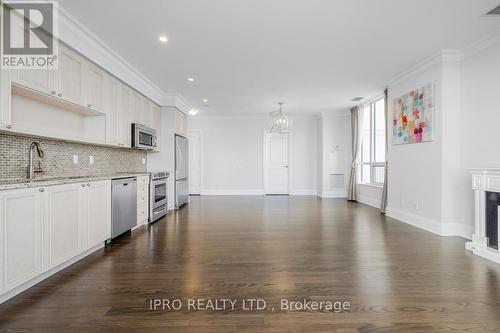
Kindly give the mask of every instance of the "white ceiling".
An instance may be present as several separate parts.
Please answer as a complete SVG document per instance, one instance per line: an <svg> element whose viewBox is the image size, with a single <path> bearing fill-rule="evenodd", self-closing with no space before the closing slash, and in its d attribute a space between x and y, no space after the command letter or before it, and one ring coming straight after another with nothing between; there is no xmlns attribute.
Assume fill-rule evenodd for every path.
<svg viewBox="0 0 500 333"><path fill-rule="evenodd" d="M480 16L499 4L500 0L252 0L133 0L59 0L60 5L166 92L180 93L203 114L243 114L266 113L277 108L277 101L285 101L285 110L294 113L336 112L354 105L350 100L356 96L370 97L381 92L388 82L406 69L443 49L461 49L500 29L500 18L485 18ZM166 34L170 41L163 46L157 39L160 34ZM187 81L188 76L196 79L193 83ZM201 101L208 98L208 106Z"/></svg>

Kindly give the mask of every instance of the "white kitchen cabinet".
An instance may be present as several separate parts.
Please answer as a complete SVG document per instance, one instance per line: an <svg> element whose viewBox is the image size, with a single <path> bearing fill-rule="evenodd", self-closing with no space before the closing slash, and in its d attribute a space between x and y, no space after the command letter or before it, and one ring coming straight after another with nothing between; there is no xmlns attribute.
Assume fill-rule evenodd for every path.
<svg viewBox="0 0 500 333"><path fill-rule="evenodd" d="M118 145L122 147L131 147L131 122L132 116L131 117L132 106L131 108L132 102L131 91L129 87L124 84L119 84L118 90L117 107L117 131Z"/></svg>
<svg viewBox="0 0 500 333"><path fill-rule="evenodd" d="M84 106L84 89L85 71L88 61L77 53L62 45L60 45L59 52L59 67L57 71L57 97L61 98L69 102Z"/></svg>
<svg viewBox="0 0 500 333"><path fill-rule="evenodd" d="M103 94L104 88L105 72L98 67L88 61L85 67L84 89L85 87L85 106L94 110L103 112Z"/></svg>
<svg viewBox="0 0 500 333"><path fill-rule="evenodd" d="M16 70L11 70L11 81L17 84L40 92L51 95L56 95L56 71L52 69L18 69Z"/></svg>
<svg viewBox="0 0 500 333"><path fill-rule="evenodd" d="M10 84L11 71L6 70L4 69L0 69L0 129L10 129L11 127L11 82Z"/></svg>
<svg viewBox="0 0 500 333"><path fill-rule="evenodd" d="M131 117L132 122L142 124L140 125L145 125L144 108L144 99L142 95L135 91L133 91L131 95L132 101L131 106L132 104Z"/></svg>
<svg viewBox="0 0 500 333"><path fill-rule="evenodd" d="M103 107L106 113L106 143L112 145L119 145L120 141L119 132L121 136L121 132L118 116L118 96L119 82L115 79L108 75L104 79L104 92Z"/></svg>
<svg viewBox="0 0 500 333"><path fill-rule="evenodd" d="M144 125L148 127L153 128L152 123L152 114L153 102L150 100L144 97L143 100L143 115Z"/></svg>
<svg viewBox="0 0 500 333"><path fill-rule="evenodd" d="M45 269L50 269L72 258L82 252L84 239L84 191L86 184L71 184L45 187L44 196L44 264Z"/></svg>
<svg viewBox="0 0 500 333"><path fill-rule="evenodd" d="M0 192L0 291L6 292L24 283L42 272L42 218L41 211L42 193L38 189L23 189Z"/></svg>
<svg viewBox="0 0 500 333"><path fill-rule="evenodd" d="M153 103L152 113L151 117L152 121L151 120L152 128L156 129L157 135L157 141L156 146L154 151L158 153L161 149L161 118L160 107L157 105Z"/></svg>
<svg viewBox="0 0 500 333"><path fill-rule="evenodd" d="M84 221L86 237L85 246L88 249L93 247L103 242L111 237L111 181L108 180L104 181L100 181L87 183L84 195L85 207L85 219Z"/></svg>
<svg viewBox="0 0 500 333"><path fill-rule="evenodd" d="M141 225L147 222L149 217L149 185L150 181L149 180L149 176L138 176L137 179L137 226Z"/></svg>

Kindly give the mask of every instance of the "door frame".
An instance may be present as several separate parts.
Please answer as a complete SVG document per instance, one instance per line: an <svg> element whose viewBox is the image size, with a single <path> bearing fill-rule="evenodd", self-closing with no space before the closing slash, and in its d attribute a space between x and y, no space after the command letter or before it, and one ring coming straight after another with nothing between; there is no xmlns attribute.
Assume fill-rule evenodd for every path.
<svg viewBox="0 0 500 333"><path fill-rule="evenodd" d="M292 132L290 131L281 134L287 134L288 138L288 177L288 181L287 192L282 194L268 193L266 186L267 173L266 162L266 136L272 133L268 130L263 130L263 140L262 145L263 149L262 153L263 161L262 159L263 175L263 191L264 195L291 195L292 181L291 176L292 172L292 140Z"/></svg>
<svg viewBox="0 0 500 333"><path fill-rule="evenodd" d="M190 130L187 132L187 136L188 140L191 133L198 133L199 135L199 157L200 161L199 170L199 192L198 194L192 194L194 195L202 195L203 190L203 161L204 159L202 145L203 147L203 132L200 130ZM188 174L188 178L190 179L189 175L189 171ZM189 195L192 195L190 192ZM189 140L188 143L189 145Z"/></svg>

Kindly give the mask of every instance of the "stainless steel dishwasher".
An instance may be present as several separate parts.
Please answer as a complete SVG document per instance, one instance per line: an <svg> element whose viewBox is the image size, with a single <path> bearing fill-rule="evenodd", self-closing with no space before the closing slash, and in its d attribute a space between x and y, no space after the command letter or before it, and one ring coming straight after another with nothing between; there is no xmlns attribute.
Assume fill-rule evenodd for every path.
<svg viewBox="0 0 500 333"><path fill-rule="evenodd" d="M129 178L124 178L112 180L112 239L128 231L137 225L137 180L134 176Z"/></svg>

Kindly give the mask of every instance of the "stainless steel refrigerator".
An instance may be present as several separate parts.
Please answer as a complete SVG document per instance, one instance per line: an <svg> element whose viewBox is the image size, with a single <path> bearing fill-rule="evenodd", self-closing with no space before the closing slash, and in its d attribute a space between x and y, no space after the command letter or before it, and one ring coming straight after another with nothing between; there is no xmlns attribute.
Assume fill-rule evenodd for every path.
<svg viewBox="0 0 500 333"><path fill-rule="evenodd" d="M175 135L175 188L176 208L180 207L185 204L188 203L189 195L188 175L189 171L188 150L188 142L187 138L179 135Z"/></svg>

